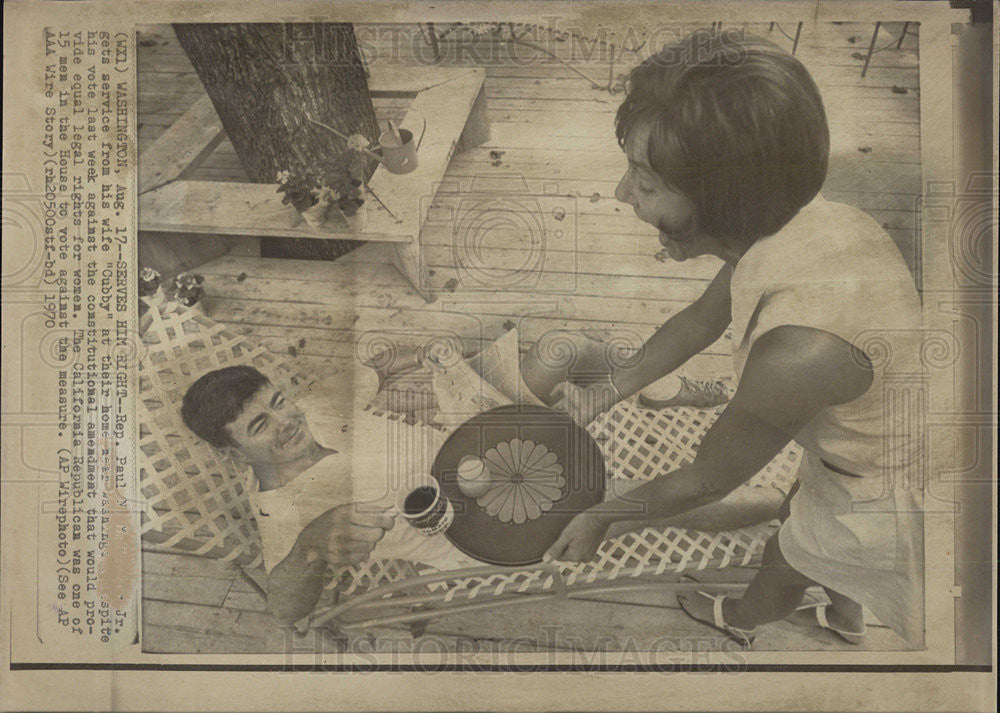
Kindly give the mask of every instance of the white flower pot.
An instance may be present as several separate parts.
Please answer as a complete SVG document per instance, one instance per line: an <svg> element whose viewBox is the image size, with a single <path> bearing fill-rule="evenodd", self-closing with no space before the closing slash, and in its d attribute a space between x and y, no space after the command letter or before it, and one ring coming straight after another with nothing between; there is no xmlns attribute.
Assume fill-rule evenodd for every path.
<svg viewBox="0 0 1000 713"><path fill-rule="evenodd" d="M352 216L348 216L341 213L343 219L351 232L359 232L363 231L367 223L367 211L368 205L367 202L359 207L356 213Z"/></svg>
<svg viewBox="0 0 1000 713"><path fill-rule="evenodd" d="M307 224L314 228L320 228L326 221L330 208L330 203L322 199L315 204L304 211L300 211Z"/></svg>

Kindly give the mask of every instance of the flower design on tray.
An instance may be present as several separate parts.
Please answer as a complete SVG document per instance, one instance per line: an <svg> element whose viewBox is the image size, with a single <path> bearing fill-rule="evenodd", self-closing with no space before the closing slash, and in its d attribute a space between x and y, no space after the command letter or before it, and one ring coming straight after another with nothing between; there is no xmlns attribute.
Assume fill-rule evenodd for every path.
<svg viewBox="0 0 1000 713"><path fill-rule="evenodd" d="M477 503L491 516L503 522L519 524L536 519L551 508L563 495L562 489L566 481L562 474L563 466L559 463L556 455L543 444L516 438L510 441L502 442L486 451L483 458L490 472L492 487L477 499Z"/></svg>

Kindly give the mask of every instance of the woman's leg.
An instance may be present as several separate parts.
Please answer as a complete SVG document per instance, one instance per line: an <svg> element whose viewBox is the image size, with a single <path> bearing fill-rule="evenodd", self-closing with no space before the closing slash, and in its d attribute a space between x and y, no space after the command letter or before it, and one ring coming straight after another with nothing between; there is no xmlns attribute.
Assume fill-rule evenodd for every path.
<svg viewBox="0 0 1000 713"><path fill-rule="evenodd" d="M760 625L784 619L796 610L808 587L816 583L795 570L782 557L776 534L766 543L761 568L744 593L742 598L725 598L722 603L722 618L725 625L748 632ZM715 619L713 611L714 603L709 597L677 595L683 609L696 620L711 623Z"/></svg>
<svg viewBox="0 0 1000 713"><path fill-rule="evenodd" d="M782 556L776 534L768 542L765 548L761 569L749 585L742 598L725 598L722 603L723 620L726 625L749 632L758 626L787 618L797 609L807 589L817 583L791 567ZM825 613L830 627L850 635L855 632L862 637L864 633L864 623L861 605L836 591L823 587L832 602ZM713 603L709 598L678 596L682 606L692 617L701 621L713 622Z"/></svg>
<svg viewBox="0 0 1000 713"><path fill-rule="evenodd" d="M800 603L806 589L816 583L792 568L782 556L776 533L765 546L761 571L750 584L742 599L727 599L723 606L724 617L727 623L740 628L752 628L758 624L742 624L759 619L758 623L766 623L783 619L790 615ZM823 587L831 602L826 612L828 622L835 628L848 632L861 632L865 629L861 604L827 587ZM800 487L797 480L779 509L778 518L783 522L788 517L790 501Z"/></svg>
<svg viewBox="0 0 1000 713"><path fill-rule="evenodd" d="M763 555L761 569L745 591L742 599L727 598L723 604L723 616L726 623L737 628L750 630L759 625L781 620L792 614L800 603L808 587L815 585L814 581L792 568L781 553L777 533L767 542Z"/></svg>

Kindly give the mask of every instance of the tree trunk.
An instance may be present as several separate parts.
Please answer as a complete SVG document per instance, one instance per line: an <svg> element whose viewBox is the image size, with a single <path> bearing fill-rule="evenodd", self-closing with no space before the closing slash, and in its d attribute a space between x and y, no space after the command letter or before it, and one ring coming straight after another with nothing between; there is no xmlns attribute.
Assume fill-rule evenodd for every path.
<svg viewBox="0 0 1000 713"><path fill-rule="evenodd" d="M313 118L347 135L360 133L373 143L377 140L378 126L353 27L350 23L271 23L209 24L174 24L178 40L196 70L251 181L274 184L280 171L317 173L341 165L346 179L351 162L357 162L359 155L348 147L342 138L308 121ZM262 239L262 256L332 259L357 247L361 241L306 239ZM375 170L374 161L364 160L365 179Z"/></svg>

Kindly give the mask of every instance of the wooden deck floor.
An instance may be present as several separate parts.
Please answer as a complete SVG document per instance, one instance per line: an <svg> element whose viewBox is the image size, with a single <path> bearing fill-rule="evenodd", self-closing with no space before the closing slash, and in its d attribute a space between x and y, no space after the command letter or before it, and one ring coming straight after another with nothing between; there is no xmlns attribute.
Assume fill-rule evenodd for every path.
<svg viewBox="0 0 1000 713"><path fill-rule="evenodd" d="M454 266L452 226L445 221L427 226L422 237L437 301L427 305L389 263L389 246L369 244L332 263L259 259L252 241L179 237L172 243L140 239L140 264L195 268L206 277L208 313L279 353L294 353L306 368L322 375L352 359L359 334L382 329L419 336L433 329L459 332L473 348L516 323L527 342L555 328L601 329L638 342L699 294L720 264L706 257L680 265L658 260L656 233L612 197L626 162L613 137L613 116L621 97L596 89L557 61L503 62L502 48L483 46L478 55L454 51L459 39L442 42L443 63L484 65L493 137L486 144L453 157L438 204L472 192L485 201L514 196L531 211L555 195L569 197L577 213L572 239L552 246L537 284L513 289L469 290ZM915 37L906 37L901 49L877 53L865 79L856 55L865 51L874 26L829 23L815 36L806 28L797 54L813 73L825 99L832 132L831 166L824 196L863 208L887 228L912 266L916 241L916 200L920 185L918 62ZM223 564L186 556L145 553L144 648L157 651L279 651L283 638L251 589ZM587 648L601 636L647 643L658 636L712 636L711 631L687 620L667 594L629 603L581 602L553 607L538 605L485 615L445 618L428 630L449 640L536 637L545 623L561 628L557 648ZM146 27L139 35L140 153L205 92L168 26ZM754 648L798 650L847 647L819 630L782 623L763 632ZM229 141L224 141L190 178L206 180L247 180ZM731 372L730 350L726 336L684 368L692 375L721 375ZM876 629L868 645L876 649L899 649L902 643L886 629ZM379 99L375 108L380 117L400 118L407 100ZM497 241L484 246L485 254L498 261L516 259L520 253ZM607 76L608 64L594 59L573 65L594 78ZM424 66L404 43L391 61ZM368 37L373 28L358 27L359 36ZM749 29L766 35L767 24Z"/></svg>
<svg viewBox="0 0 1000 713"><path fill-rule="evenodd" d="M425 631L416 635L406 627L386 627L372 631L379 652L452 652L509 653L541 651L620 653L603 661L609 665L641 662L622 658L623 652L678 652L681 656L672 663L705 663L708 659L686 658L684 654L706 655L712 651L732 651L715 631L690 619L681 611L674 594L666 589L656 592L593 595L578 599L536 603L490 611L451 615L430 621ZM216 560L186 555L144 552L143 563L144 580L142 650L159 653L285 653L290 638L267 612L262 598L236 570ZM762 628L753 646L756 651L814 651L827 650L882 651L905 649L905 643L886 626L870 625L866 643L854 648L832 633L798 620L781 622ZM697 573L702 581L744 582L750 579L750 569ZM303 654L312 647L329 652L331 645L311 636L293 642L294 650ZM352 631L352 651L367 651L354 648L363 635ZM596 662L592 654L581 658L579 663ZM300 663L311 663L307 655Z"/></svg>

